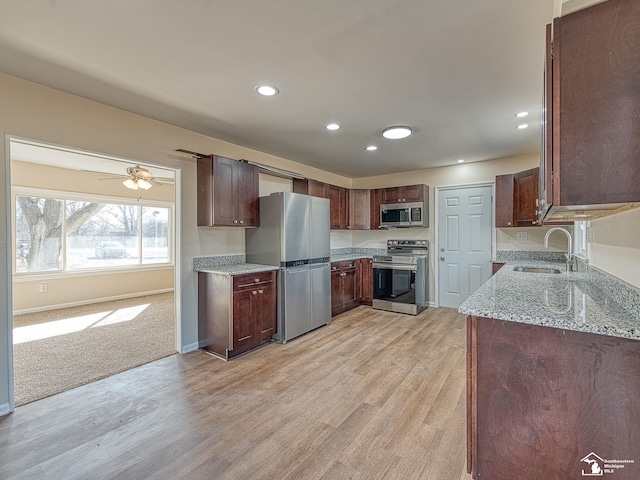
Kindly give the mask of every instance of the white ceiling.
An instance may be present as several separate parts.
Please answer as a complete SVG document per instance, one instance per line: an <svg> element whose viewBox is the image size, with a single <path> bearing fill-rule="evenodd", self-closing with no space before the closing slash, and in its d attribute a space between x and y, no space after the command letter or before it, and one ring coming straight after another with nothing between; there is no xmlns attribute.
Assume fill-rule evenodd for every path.
<svg viewBox="0 0 640 480"><path fill-rule="evenodd" d="M0 0L0 70L8 73L228 141L353 178L455 164L457 160L476 161L539 152L545 24L551 22L554 0L135 0L88 1L83 0ZM387 140L381 137L382 128L396 124L412 126L415 134L405 140ZM255 94L254 86L270 82L280 89L280 95L268 99ZM527 130L517 130L516 111L530 111ZM324 124L336 121L344 126L337 132L325 131ZM370 154L363 149L367 144L378 144L379 150ZM194 149L189 145L179 145L175 148Z"/></svg>

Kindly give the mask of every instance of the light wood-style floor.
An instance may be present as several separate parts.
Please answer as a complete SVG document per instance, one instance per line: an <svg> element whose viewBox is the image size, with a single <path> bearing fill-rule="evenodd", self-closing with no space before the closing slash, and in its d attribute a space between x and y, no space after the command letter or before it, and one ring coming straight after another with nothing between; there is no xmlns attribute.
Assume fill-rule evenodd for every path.
<svg viewBox="0 0 640 480"><path fill-rule="evenodd" d="M0 478L5 479L271 479L389 479L468 480L465 463L465 317L454 310L430 308L417 317L377 311L365 306L335 317L332 324L285 344L271 344L226 363L201 352L169 357L76 389L20 407L11 415L0 419Z"/></svg>

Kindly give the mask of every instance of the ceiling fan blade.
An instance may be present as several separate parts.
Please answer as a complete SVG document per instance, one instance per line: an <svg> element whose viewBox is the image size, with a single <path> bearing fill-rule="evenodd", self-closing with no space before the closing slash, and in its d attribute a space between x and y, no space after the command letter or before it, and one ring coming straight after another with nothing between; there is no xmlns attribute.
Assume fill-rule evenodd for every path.
<svg viewBox="0 0 640 480"><path fill-rule="evenodd" d="M115 177L104 178L100 178L96 179L101 181L104 180L125 180L130 177L126 176L113 176Z"/></svg>
<svg viewBox="0 0 640 480"><path fill-rule="evenodd" d="M153 177L154 180L166 183L174 183L174 178L168 177Z"/></svg>

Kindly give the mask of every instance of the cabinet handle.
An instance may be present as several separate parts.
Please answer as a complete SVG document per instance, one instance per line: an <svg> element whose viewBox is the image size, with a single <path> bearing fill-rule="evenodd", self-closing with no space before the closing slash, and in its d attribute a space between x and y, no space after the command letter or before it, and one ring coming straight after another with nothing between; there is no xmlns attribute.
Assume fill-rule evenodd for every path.
<svg viewBox="0 0 640 480"><path fill-rule="evenodd" d="M508 224L509 226L513 223L511 222L507 222L507 226Z"/></svg>
<svg viewBox="0 0 640 480"><path fill-rule="evenodd" d="M254 279L256 283L260 281L260 279L258 278L256 278Z"/></svg>
<svg viewBox="0 0 640 480"><path fill-rule="evenodd" d="M255 295L257 294L257 291L252 291L252 294Z"/></svg>
<svg viewBox="0 0 640 480"><path fill-rule="evenodd" d="M262 289L258 290L258 293L263 294L264 293Z"/></svg>

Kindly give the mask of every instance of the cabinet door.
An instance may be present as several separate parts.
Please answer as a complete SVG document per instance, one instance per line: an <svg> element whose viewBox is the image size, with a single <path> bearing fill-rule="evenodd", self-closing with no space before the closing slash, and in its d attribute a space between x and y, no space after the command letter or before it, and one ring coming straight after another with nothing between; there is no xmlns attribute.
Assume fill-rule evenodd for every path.
<svg viewBox="0 0 640 480"><path fill-rule="evenodd" d="M514 226L514 177L512 174L496 176L495 185L495 217L496 227L510 227Z"/></svg>
<svg viewBox="0 0 640 480"><path fill-rule="evenodd" d="M346 202L347 200L347 191L345 188L328 184L327 189L328 197L330 201L330 229L346 229L347 223L347 216L348 206Z"/></svg>
<svg viewBox="0 0 640 480"><path fill-rule="evenodd" d="M349 263L341 274L342 276L342 285L341 285L343 301L343 307L345 311L360 304L360 297L358 285L358 280L357 269L355 265L355 261Z"/></svg>
<svg viewBox="0 0 640 480"><path fill-rule="evenodd" d="M403 201L408 202L418 202L425 201L425 185L419 184L417 185L412 185L401 187L401 190Z"/></svg>
<svg viewBox="0 0 640 480"><path fill-rule="evenodd" d="M370 191L370 230L377 230L381 228L380 223L380 206L382 202L383 189L374 189Z"/></svg>
<svg viewBox="0 0 640 480"><path fill-rule="evenodd" d="M258 340L261 342L268 342L277 330L277 299L275 287L271 284L262 288L258 288L258 294L252 297L253 302L251 306L254 319L258 333Z"/></svg>
<svg viewBox="0 0 640 480"><path fill-rule="evenodd" d="M360 269L360 278L359 278L361 293L361 303L368 305L372 305L373 295L373 263L372 259L359 259Z"/></svg>
<svg viewBox="0 0 640 480"><path fill-rule="evenodd" d="M382 203L399 203L403 202L401 189L398 187L391 187L382 189Z"/></svg>
<svg viewBox="0 0 640 480"><path fill-rule="evenodd" d="M293 179L293 193L299 193L322 198L328 198L327 187L328 185L322 182L316 180L310 179Z"/></svg>
<svg viewBox="0 0 640 480"><path fill-rule="evenodd" d="M212 225L228 226L235 225L234 220L237 220L236 215L236 195L234 186L236 181L236 160L218 156L213 156L213 172L214 180L213 203L213 221Z"/></svg>
<svg viewBox="0 0 640 480"><path fill-rule="evenodd" d="M257 289L252 290L250 289L233 293L233 350L235 350L250 346L258 342L256 334L256 327L254 319L252 316L252 309L253 297L258 295Z"/></svg>
<svg viewBox="0 0 640 480"><path fill-rule="evenodd" d="M197 159L197 226L213 226L213 193L214 183L213 160L212 156L202 157Z"/></svg>
<svg viewBox="0 0 640 480"><path fill-rule="evenodd" d="M256 166L243 162L237 162L235 184L236 188L235 203L236 216L235 220L242 226L259 226L259 172Z"/></svg>
<svg viewBox="0 0 640 480"><path fill-rule="evenodd" d="M342 311L342 304L341 273L340 267L338 263L333 263L331 267L331 315L334 316Z"/></svg>
<svg viewBox="0 0 640 480"><path fill-rule="evenodd" d="M514 174L514 188L515 204L514 208L515 218L517 226L528 226L537 225L536 201L538 190L539 169L536 168Z"/></svg>
<svg viewBox="0 0 640 480"><path fill-rule="evenodd" d="M370 218L371 214L370 207L370 191L361 189L351 189L349 192L349 229L354 230L370 230Z"/></svg>
<svg viewBox="0 0 640 480"><path fill-rule="evenodd" d="M553 87L552 37L552 24L546 26L546 47L543 82L542 129L542 138L541 157L539 169L538 200L538 208L537 213L538 223L542 225L542 220L553 203L552 175L553 169L553 128L554 122Z"/></svg>

